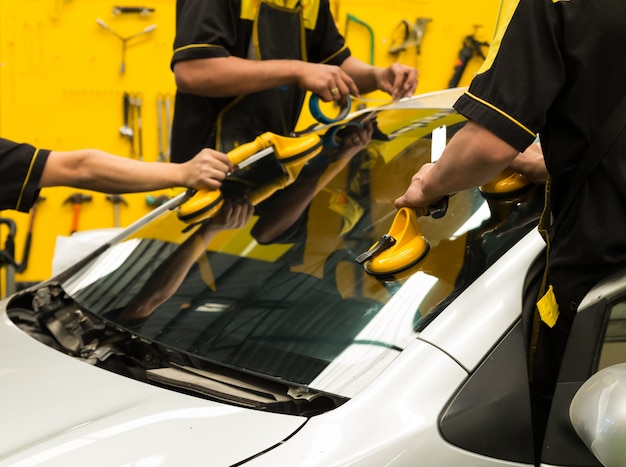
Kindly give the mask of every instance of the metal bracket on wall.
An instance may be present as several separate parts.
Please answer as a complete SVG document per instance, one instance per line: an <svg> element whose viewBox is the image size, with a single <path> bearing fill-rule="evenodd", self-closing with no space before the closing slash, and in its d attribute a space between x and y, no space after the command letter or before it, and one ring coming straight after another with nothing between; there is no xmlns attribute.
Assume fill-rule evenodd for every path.
<svg viewBox="0 0 626 467"><path fill-rule="evenodd" d="M120 39L122 42L122 55L120 69L120 74L124 74L126 67L125 61L127 45L128 41L135 38L149 33L153 31L157 28L156 24L148 26L141 31L126 37L121 36L121 35L109 27L103 20L98 18L96 21L98 25Z"/></svg>

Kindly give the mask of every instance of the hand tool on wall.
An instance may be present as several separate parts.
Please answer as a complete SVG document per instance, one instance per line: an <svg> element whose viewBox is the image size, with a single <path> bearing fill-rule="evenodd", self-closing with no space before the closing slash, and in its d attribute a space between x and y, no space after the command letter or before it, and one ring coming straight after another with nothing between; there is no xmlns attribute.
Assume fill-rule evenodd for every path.
<svg viewBox="0 0 626 467"><path fill-rule="evenodd" d="M157 119L158 139L159 161L169 161L170 153L171 118L171 104L169 96L165 95L157 95Z"/></svg>
<svg viewBox="0 0 626 467"><path fill-rule="evenodd" d="M129 139L131 150L131 156L134 155L134 131L131 125L130 119L131 105L131 98L129 94L125 92L123 95L123 125L120 129L120 134L125 137Z"/></svg>
<svg viewBox="0 0 626 467"><path fill-rule="evenodd" d="M391 36L391 44L387 52L392 55L397 55L411 47L415 46L418 56L421 52L421 45L426 29L427 24L432 21L430 18L418 17L415 23L411 23L407 20L403 19L393 30Z"/></svg>
<svg viewBox="0 0 626 467"><path fill-rule="evenodd" d="M5 270L5 292L2 297L7 296L15 292L15 260L14 256L15 250L15 244L16 226L15 221L9 218L0 218L0 225L6 225L9 230L5 242L4 249L0 251L0 267L4 266Z"/></svg>
<svg viewBox="0 0 626 467"><path fill-rule="evenodd" d="M80 216L81 208L83 203L88 202L92 200L92 197L93 196L78 192L71 195L65 200L63 204L72 204L73 210L73 216L71 225L70 234L75 233L78 229L78 224Z"/></svg>
<svg viewBox="0 0 626 467"><path fill-rule="evenodd" d="M112 203L113 207L114 219L114 227L120 227L120 204L128 205L127 201L121 195L117 194L110 194L106 196L106 200Z"/></svg>
<svg viewBox="0 0 626 467"><path fill-rule="evenodd" d="M96 21L98 25L120 39L122 42L122 55L120 69L120 74L124 74L126 69L126 51L128 42L133 39L138 37L149 33L155 30L157 26L155 24L148 26L139 32L126 37L122 36L118 33L109 27L102 19L98 18Z"/></svg>
<svg viewBox="0 0 626 467"><path fill-rule="evenodd" d="M21 273L25 271L28 265L30 253L32 239L34 228L34 223L36 214L39 204L47 199L43 196L39 196L33 205L30 210L29 217L29 223L28 230L26 235L22 258L21 262L16 264L16 272Z"/></svg>
<svg viewBox="0 0 626 467"><path fill-rule="evenodd" d="M153 8L142 6L133 7L131 6L113 6L112 13L114 16L124 14L138 14L141 16L148 16L156 10Z"/></svg>
<svg viewBox="0 0 626 467"><path fill-rule="evenodd" d="M452 88L457 87L466 68L469 61L476 55L477 55L484 60L486 58L482 50L482 47L489 47L489 42L481 42L476 39L475 35L480 25L475 25L473 34L469 35L464 38L462 47L459 52L457 60L454 67L453 75L448 84L448 88Z"/></svg>
<svg viewBox="0 0 626 467"><path fill-rule="evenodd" d="M172 130L172 126L171 121L172 117L171 100L169 96L165 96L165 105L166 127L166 133L167 139L166 137L165 152L166 160L168 161L170 160L171 138Z"/></svg>
<svg viewBox="0 0 626 467"><path fill-rule="evenodd" d="M370 41L369 62L370 66L374 64L375 52L375 48L374 31L370 25L351 14L347 14L346 25L344 34L344 38L347 43L348 30L350 22L353 22L362 26L365 27L368 32Z"/></svg>
<svg viewBox="0 0 626 467"><path fill-rule="evenodd" d="M133 122L136 126L136 131L138 147L138 156L139 160L143 160L143 148L142 115L142 94L137 94L133 96L132 95L130 103L133 110L132 114L134 118Z"/></svg>

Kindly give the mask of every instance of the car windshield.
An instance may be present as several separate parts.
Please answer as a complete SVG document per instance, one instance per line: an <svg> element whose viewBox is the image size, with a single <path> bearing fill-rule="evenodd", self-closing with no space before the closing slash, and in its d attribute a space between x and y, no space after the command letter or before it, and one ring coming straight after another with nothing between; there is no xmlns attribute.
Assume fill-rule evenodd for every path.
<svg viewBox="0 0 626 467"><path fill-rule="evenodd" d="M415 107L392 110L368 116L373 125L371 141L351 145L348 140L357 128L346 125L321 129L323 149L291 175L275 152L255 161L230 176L220 192L228 203L264 189L246 226L235 229L220 229L215 219L198 221L181 220L178 205L189 200L189 194L181 194L157 212L129 228L125 235L60 277L60 286L81 308L146 341L186 356L192 362L205 362L350 398L374 379L437 314L536 224L542 205L542 191L532 187L508 196L487 196L478 188L453 195L443 218L420 217L418 222L427 244L427 254L417 264L396 274L372 275L354 260L387 233L397 211L393 201L404 192L417 168L431 160L431 132L445 123L448 137L464 123L464 119L451 110Z"/></svg>

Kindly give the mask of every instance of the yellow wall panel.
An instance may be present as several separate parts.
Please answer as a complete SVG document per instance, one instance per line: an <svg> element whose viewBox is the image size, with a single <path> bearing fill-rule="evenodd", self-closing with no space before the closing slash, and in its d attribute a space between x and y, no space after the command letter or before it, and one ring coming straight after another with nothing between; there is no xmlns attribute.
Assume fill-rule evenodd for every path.
<svg viewBox="0 0 626 467"><path fill-rule="evenodd" d="M168 94L173 111L174 79L169 67L175 28L175 2L171 0L149 0L147 14L132 13L114 14L114 6L137 6L137 3L96 0L1 0L0 5L0 136L44 148L63 150L94 147L122 156L139 158L139 131L137 113L133 119L136 137L132 140L122 135L119 129L124 125L123 97L125 93L141 98L141 137L144 160L156 160L159 153L157 99ZM73 217L73 206L67 200L77 190L55 188L41 190L45 200L38 206L28 270L16 277L17 281L37 281L50 277L51 261L57 235L69 235ZM80 209L79 230L114 227L113 206L102 193L82 192L93 197ZM152 208L146 204L146 194L124 195L125 204L120 204L119 217L121 227L128 225ZM29 215L4 211L1 216L16 219L18 226L16 248L19 262L29 219ZM124 58L125 70L121 72L124 43L127 47ZM5 231L2 232L0 248L4 248ZM165 117L161 118L165 132ZM153 195L167 195L162 191Z"/></svg>

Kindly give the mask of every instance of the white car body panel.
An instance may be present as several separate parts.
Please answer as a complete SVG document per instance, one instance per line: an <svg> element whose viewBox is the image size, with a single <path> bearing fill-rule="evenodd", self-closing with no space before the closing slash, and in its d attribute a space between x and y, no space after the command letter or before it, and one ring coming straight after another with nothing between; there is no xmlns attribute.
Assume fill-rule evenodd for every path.
<svg viewBox="0 0 626 467"><path fill-rule="evenodd" d="M437 349L426 343L416 340L383 372L379 378L356 397L333 411L314 417L286 443L250 462L250 466L273 466L293 465L312 467L347 466L403 466L430 465L453 466L517 466L522 465L484 457L457 448L445 442L439 434L437 425L440 412L468 375L458 364Z"/></svg>
<svg viewBox="0 0 626 467"><path fill-rule="evenodd" d="M507 252L484 274L473 283L458 299L454 301L421 333L419 337L446 352L470 371L476 368L490 349L520 316L522 305L521 293L526 273L530 265L546 245L537 230L533 229L520 242Z"/></svg>
<svg viewBox="0 0 626 467"><path fill-rule="evenodd" d="M140 466L207 466L230 465L279 443L306 422L306 418L261 412L217 403L163 389L117 375L71 358L36 341L16 328L2 311L0 322L0 384L3 396L0 400L0 430L2 434L0 445L0 465L13 467L32 466Z"/></svg>

